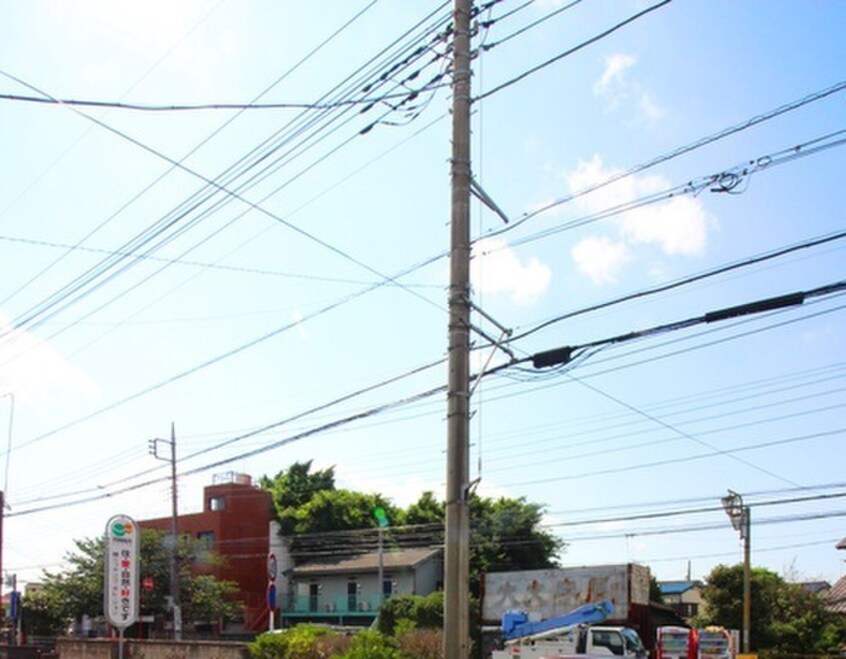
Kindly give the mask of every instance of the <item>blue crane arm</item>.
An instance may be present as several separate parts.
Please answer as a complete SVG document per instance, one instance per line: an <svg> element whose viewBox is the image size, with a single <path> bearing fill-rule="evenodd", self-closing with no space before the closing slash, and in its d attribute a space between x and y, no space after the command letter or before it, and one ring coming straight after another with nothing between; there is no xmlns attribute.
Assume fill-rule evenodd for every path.
<svg viewBox="0 0 846 659"><path fill-rule="evenodd" d="M507 640L512 640L555 630L565 631L569 628L584 624L597 624L607 619L613 614L613 604L608 600L584 605L566 614L538 622L529 622L527 614L521 611L517 612L511 611L504 614L502 621L503 636Z"/></svg>

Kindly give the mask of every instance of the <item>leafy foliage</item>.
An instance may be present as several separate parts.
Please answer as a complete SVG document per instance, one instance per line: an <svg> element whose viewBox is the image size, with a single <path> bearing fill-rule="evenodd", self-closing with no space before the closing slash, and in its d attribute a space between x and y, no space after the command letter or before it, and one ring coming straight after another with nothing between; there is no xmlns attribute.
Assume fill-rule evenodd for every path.
<svg viewBox="0 0 846 659"><path fill-rule="evenodd" d="M363 630L351 637L331 631L328 627L309 624L303 624L283 631L262 634L246 646L251 659L442 659L442 638L439 630L418 630L407 627L396 638L374 630Z"/></svg>
<svg viewBox="0 0 846 659"><path fill-rule="evenodd" d="M426 596L410 595L399 595L392 597L380 608L377 627L381 633L391 635L397 633L403 622L408 623L415 628L441 628L443 623L443 592L436 592Z"/></svg>
<svg viewBox="0 0 846 659"><path fill-rule="evenodd" d="M238 584L233 581L218 580L213 575L197 575L191 579L188 588L188 596L184 598L183 615L187 620L197 622L201 621L232 620L237 618L241 612L241 606L237 599L239 591Z"/></svg>
<svg viewBox="0 0 846 659"><path fill-rule="evenodd" d="M286 470L280 471L274 478L262 477L260 481L261 487L270 493L279 520L282 526L282 532L287 535L295 532L294 526L296 522L295 517L295 511L311 500L318 492L335 490L334 475L334 468L313 472L311 470L312 461L294 463Z"/></svg>
<svg viewBox="0 0 846 659"><path fill-rule="evenodd" d="M663 594L661 590L660 586L655 576L654 575L650 577L649 595L649 600L654 603L661 604L665 603Z"/></svg>
<svg viewBox="0 0 846 659"><path fill-rule="evenodd" d="M272 478L261 478L262 487L271 492L283 535L291 537L294 555L319 554L323 543L330 542L324 538L307 540L301 535L373 528L378 525L373 513L378 507L383 509L391 523L388 541L401 548L406 536L413 538L419 547L419 533L395 528L403 525L444 524L445 506L428 490L405 510L398 508L380 494L356 492L335 487L333 468L313 472L310 461L295 463ZM481 574L490 571L549 568L556 566L556 556L566 545L557 536L540 528L543 512L543 505L528 502L523 498L490 498L473 495L470 500L472 525L470 561L473 590L477 593ZM345 537L345 549L356 552L355 539L360 541L359 551L372 550L374 541L366 536ZM432 533L432 544L443 542L438 529ZM336 541L331 548L338 551Z"/></svg>
<svg viewBox="0 0 846 659"><path fill-rule="evenodd" d="M28 636L53 636L62 632L66 625L66 619L62 612L62 605L53 594L43 590L36 590L26 594L22 601L22 607L24 611L21 622L23 632Z"/></svg>
<svg viewBox="0 0 846 659"><path fill-rule="evenodd" d="M351 643L351 639L338 635L325 626L309 624L303 624L283 631L263 634L248 644L247 649L251 659L320 659L337 656L345 652Z"/></svg>
<svg viewBox="0 0 846 659"><path fill-rule="evenodd" d="M374 513L377 508L384 509L389 520L399 520L400 516L399 510L385 498L378 494L366 494L343 489L318 491L309 501L297 508L292 517L294 522L293 527L294 533L313 533L373 528L378 526Z"/></svg>
<svg viewBox="0 0 846 659"><path fill-rule="evenodd" d="M364 630L354 636L350 647L344 654L339 655L339 659L402 659L396 640L375 630Z"/></svg>
<svg viewBox="0 0 846 659"><path fill-rule="evenodd" d="M778 574L762 568L753 568L750 577L752 611L751 616L750 641L753 649L771 651L786 654L805 654L837 651L846 640L846 621L828 611L823 600L818 596L805 590L801 585L788 583ZM743 565L727 566L720 565L714 568L708 577L703 594L709 606L696 622L700 625L713 624L736 629L742 629Z"/></svg>
<svg viewBox="0 0 846 659"><path fill-rule="evenodd" d="M104 538L75 540L76 549L64 557L69 566L65 571L58 573L45 572L43 589L24 598L22 604L24 618L28 629L38 629L29 633L58 634L84 615L94 617L103 615ZM191 564L199 559L213 565L216 561L199 542L181 537L178 546L180 599L184 606L183 617L186 622L217 620L234 617L241 609L236 600L237 586L231 582L221 582L209 575L191 576ZM140 543L140 579L152 579L153 590L141 590L141 611L146 614L165 614L169 588L170 550L167 544L169 537L159 531L143 529Z"/></svg>
<svg viewBox="0 0 846 659"><path fill-rule="evenodd" d="M540 529L544 506L528 502L522 497L517 499L507 498L492 499L474 496L471 500L471 544L470 561L471 579L476 583L483 572L549 568L556 565L555 557L564 547L563 541L551 533Z"/></svg>

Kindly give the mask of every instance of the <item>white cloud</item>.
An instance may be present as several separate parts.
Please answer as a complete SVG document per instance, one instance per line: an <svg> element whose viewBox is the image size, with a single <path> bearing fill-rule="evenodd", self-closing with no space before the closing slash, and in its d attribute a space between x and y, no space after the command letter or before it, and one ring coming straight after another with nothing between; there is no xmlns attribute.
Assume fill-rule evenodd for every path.
<svg viewBox="0 0 846 659"><path fill-rule="evenodd" d="M589 236L578 243L571 249L571 255L578 269L589 277L595 284L612 283L617 281L617 276L623 265L628 259L628 249L624 243L611 241L608 237Z"/></svg>
<svg viewBox="0 0 846 659"><path fill-rule="evenodd" d="M594 95L605 100L609 111L613 111L624 106L628 106L639 114L641 118L653 121L662 118L665 114L664 109L660 107L649 92L644 89L640 82L630 79L629 72L638 61L633 55L618 53L605 58L605 67L601 76L594 84L593 89Z"/></svg>
<svg viewBox="0 0 846 659"><path fill-rule="evenodd" d="M85 373L71 364L54 347L23 331L10 329L8 318L0 313L0 333L6 334L0 342L0 363L5 364L0 371L0 394L12 392L18 402L40 400L46 394L51 406L64 409L71 409L82 400L91 400L97 393L97 388L93 380Z"/></svg>
<svg viewBox="0 0 846 659"><path fill-rule="evenodd" d="M474 245L471 266L471 279L476 290L484 293L507 294L515 304L530 305L547 290L551 279L551 269L535 257L529 257L527 261L521 262L519 258L508 245L507 241L501 238L493 238L480 241Z"/></svg>
<svg viewBox="0 0 846 659"><path fill-rule="evenodd" d="M707 246L708 232L717 226L717 220L706 212L700 200L689 197L675 197L668 200L628 211L615 218L616 240L605 236L592 236L584 239L573 248L571 254L578 268L596 283L614 282L622 266L631 258L631 248L640 245L657 246L663 254L671 256L697 256L703 254ZM632 175L578 198L579 205L590 214L632 202L649 195L659 193L672 187L671 182L659 175ZM587 189L619 174L620 170L605 168L600 157L596 155L589 161L582 161L576 169L567 175L568 186L573 193Z"/></svg>
<svg viewBox="0 0 846 659"><path fill-rule="evenodd" d="M664 117L666 113L664 109L657 105L652 98L651 95L646 92L641 92L638 102L638 108L643 116L651 120L656 120Z"/></svg>
<svg viewBox="0 0 846 659"><path fill-rule="evenodd" d="M418 500L424 491L432 491L438 499L443 499L445 487L443 481L435 481L423 479L416 476L409 476L401 478L380 477L374 477L372 473L365 473L352 470L341 465L336 465L336 472L339 485L352 490L364 492L377 492L387 497L396 505L402 507L407 507Z"/></svg>
<svg viewBox="0 0 846 659"><path fill-rule="evenodd" d="M615 54L605 58L605 68L601 77L594 85L593 90L595 95L607 99L614 107L628 92L629 84L626 79L626 71L636 64L636 58L626 54Z"/></svg>

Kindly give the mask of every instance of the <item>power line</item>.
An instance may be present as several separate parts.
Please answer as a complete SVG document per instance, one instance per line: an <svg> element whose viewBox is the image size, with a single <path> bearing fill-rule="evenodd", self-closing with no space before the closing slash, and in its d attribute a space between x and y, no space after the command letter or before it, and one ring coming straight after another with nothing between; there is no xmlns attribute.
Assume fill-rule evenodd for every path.
<svg viewBox="0 0 846 659"><path fill-rule="evenodd" d="M382 74L375 83L372 79L365 87L366 90L372 90L376 86L380 86L388 80L390 76L389 74L396 74L396 72L414 61L431 48L428 44L423 46L419 46L399 64L395 64L389 69L383 70ZM211 190L210 195L192 206L189 206L191 198L182 205L188 209L183 212L174 220L170 222L169 226L181 219L194 210L217 193L222 186L215 187L208 183L203 189ZM402 36L396 40L389 46L381 51L383 53L387 52L392 47L399 43L407 36L411 34L418 27L422 25L439 11L444 6L448 3L443 3L440 7L436 9L420 22L413 28L409 30ZM251 187L268 175L268 169L274 166L273 163L265 168L264 172L254 176L248 181L239 186L239 190L244 190L248 184ZM273 146L271 150L267 152L257 160L255 160L244 169L242 173L245 172L259 164L274 152L280 148L285 142L283 141ZM263 144L256 148L249 154L240 159L236 164L229 168L228 173L235 171L235 167L246 161L251 155L256 154L266 145L272 142L273 137L266 139ZM347 77L347 79L336 87L336 89L341 87L344 83L349 83L347 93L357 93L357 90L360 85L364 84L364 81L354 81L350 83L353 79L353 75ZM418 42L423 38L430 34L449 17L447 13L446 17L438 20L434 27L425 28L423 35L413 37L414 41ZM308 128L316 125L316 120L310 118L306 124L306 125L295 130L294 133L285 140L288 141ZM315 52L321 48L324 44L321 44L293 67L284 75L287 75L299 66L309 57ZM365 8L350 20L346 25L339 29L337 32L328 38L331 39L362 14L368 8ZM379 57L379 54L369 60L369 62L358 69L359 73L372 63L377 61ZM76 113L89 119L96 122L96 120L73 108L68 108ZM170 169L163 175L158 180L178 166L172 164ZM276 137L284 132L285 128L277 130ZM234 181L237 176L241 174L237 174L229 177L229 181ZM149 186L145 190L128 203L131 203L147 190ZM145 244L151 240L151 238L146 238L140 245ZM440 41L440 35L434 39L433 43ZM195 193L192 197L193 199L197 199L199 193ZM271 195L286 185L284 183L283 186L278 187ZM216 180L223 180L223 175L219 175ZM192 223L193 224L203 218L201 217L195 219ZM290 122L286 125L290 127L294 125L294 122ZM160 248L165 243L159 243L156 249ZM407 50L409 46L401 46L400 48ZM327 127L330 123L324 123L323 128ZM412 74L409 78L409 80L413 79L415 74ZM140 244L137 242L139 238L135 238L136 245ZM226 199L230 200L234 197L230 196ZM187 228L183 228L180 232L184 232ZM326 98L330 95L327 94L322 97ZM366 111L368 108L367 106L362 112ZM262 201L270 196L268 194ZM287 156L287 154L283 154L283 158ZM224 182L224 186L228 184L228 182ZM173 240L173 236L167 240ZM180 161L183 162L187 156ZM278 81L271 86L271 87L278 83ZM432 61L437 61L437 57ZM382 69L381 68L376 70L377 72ZM320 130L320 126L318 128L314 130ZM393 55L392 57L397 57L397 55ZM321 115L326 114L323 111ZM204 213L208 214L209 210ZM414 94L414 92L410 92L410 94ZM179 212L178 208L175 212ZM157 233L161 233L160 229ZM134 249L138 249L137 245ZM367 7L372 6L372 3ZM218 203L219 207L222 204ZM122 270L127 268L125 266ZM195 151L199 146L194 149ZM115 275L111 275L113 278ZM367 75L372 75L368 73Z"/></svg>
<svg viewBox="0 0 846 659"><path fill-rule="evenodd" d="M638 291L562 314L542 322L527 330L509 337L507 341L512 342L524 338L556 323L582 315L634 300L651 296L740 269L775 259L799 251L841 240L846 237L846 231L840 231L819 236L785 246L750 257L724 264L698 273L649 288Z"/></svg>
<svg viewBox="0 0 846 659"><path fill-rule="evenodd" d="M758 443L732 449L718 450L699 454L635 464L629 464L620 468L609 468L576 474L517 482L506 483L504 486L540 485L555 482L607 475L623 472L628 472L657 467L679 464L732 454L804 442L842 434L846 431L846 426L834 429Z"/></svg>
<svg viewBox="0 0 846 659"><path fill-rule="evenodd" d="M361 106L372 105L395 99L402 99L408 96L407 92L383 94L377 97L365 97L358 99L347 99L325 103L298 103L294 102L262 103L251 102L245 103L168 104L143 104L122 102L74 99L62 99L40 96L34 96L0 93L0 100L4 100L51 105L64 106L104 108L160 113L165 112L199 111L206 110L258 110L281 109L323 110L352 106ZM432 86L432 88L442 88L448 86L448 82Z"/></svg>
<svg viewBox="0 0 846 659"><path fill-rule="evenodd" d="M563 232L586 226L605 219L684 196L696 196L708 189L711 193L740 194L739 185L758 173L765 172L793 161L846 145L846 130L839 130L787 148L755 158L716 173L692 179L685 183L629 201L623 202L588 215L569 220L513 241L512 245L522 245ZM526 214L518 221L486 234L485 238L492 238L512 231L539 213L555 208L559 202L554 202L533 213ZM581 196L581 191L577 191L573 196L562 198L567 201Z"/></svg>
<svg viewBox="0 0 846 659"><path fill-rule="evenodd" d="M252 101L256 102L262 98L339 35L343 32L375 5L377 0L372 0L369 4L359 11L299 60L279 76L269 85L262 90ZM81 245L100 230L128 207L135 202L176 169L172 166L142 189L127 202L79 240L76 245ZM223 123L182 157L181 162L185 160L195 153L237 119L241 115L240 111ZM3 300L0 304L5 303L63 260L71 252L69 251L49 264Z"/></svg>
<svg viewBox="0 0 846 659"><path fill-rule="evenodd" d="M511 79L475 97L474 101L479 101L489 97L523 80L533 74L562 59L606 37L625 26L662 7L670 3L673 0L664 0L639 12L620 22L597 35L575 46Z"/></svg>
<svg viewBox="0 0 846 659"><path fill-rule="evenodd" d="M238 273L263 275L320 282L361 285L371 285L375 282L359 279L343 278L249 267L228 265L217 263L188 260L155 256L151 254L136 254L130 251L121 251L90 247L77 244L60 243L52 241L21 237L0 235L0 241L43 247L58 248L73 251L123 257L130 257L139 260L179 265L207 270L218 270ZM419 287L434 287L435 285L406 284L403 285L410 288Z"/></svg>
<svg viewBox="0 0 846 659"><path fill-rule="evenodd" d="M289 229L346 260L376 275L381 279L391 279L350 254L276 214L247 199L237 192L229 189L184 164L183 160L177 160L98 119L69 106L72 111L144 150L164 160L173 166L199 179L216 191L241 202L250 208L282 224ZM22 80L0 69L1 74L51 99L49 94ZM19 329L32 322L36 317L30 309L29 315L13 323L12 329ZM408 290L411 294L431 304L432 302L414 291ZM58 309L60 311L81 298L78 297ZM8 336L10 329L3 333ZM58 312L54 311L48 318ZM402 285L395 281L401 288Z"/></svg>
<svg viewBox="0 0 846 659"><path fill-rule="evenodd" d="M819 90L728 127L629 168L597 183L589 185L529 212L524 213L518 221L511 224L515 228L526 221L551 209L608 186L618 181L644 171L710 144L810 104L846 90L846 79L826 88Z"/></svg>
<svg viewBox="0 0 846 659"><path fill-rule="evenodd" d="M525 26L498 40L487 44L483 44L480 48L481 51L486 52L538 26L581 3L583 0L573 0L569 3L562 6ZM502 17L488 21L483 22L480 27L487 28L499 21Z"/></svg>
<svg viewBox="0 0 846 659"><path fill-rule="evenodd" d="M572 346L566 346L538 353L526 358L514 360L499 367L500 369L531 361L536 369L569 362L580 353L589 349L613 345L688 328L698 325L721 321L801 305L808 299L836 294L846 290L846 281L839 281L812 289L759 300L717 310L683 320L664 324L641 330L592 341Z"/></svg>

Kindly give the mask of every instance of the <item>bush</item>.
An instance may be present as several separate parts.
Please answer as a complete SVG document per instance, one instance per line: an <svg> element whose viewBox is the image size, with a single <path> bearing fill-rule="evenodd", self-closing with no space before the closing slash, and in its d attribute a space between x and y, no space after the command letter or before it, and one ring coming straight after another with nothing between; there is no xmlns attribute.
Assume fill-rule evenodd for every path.
<svg viewBox="0 0 846 659"><path fill-rule="evenodd" d="M393 635L397 633L397 623L402 620L410 621L417 628L440 628L443 624L443 593L439 591L426 596L408 595L400 595L391 597L380 609L378 619L378 630L387 635Z"/></svg>
<svg viewBox="0 0 846 659"><path fill-rule="evenodd" d="M344 654L340 655L339 659L402 659L395 640L375 630L365 630L356 634L352 639L350 647Z"/></svg>
<svg viewBox="0 0 846 659"><path fill-rule="evenodd" d="M303 624L283 631L262 634L247 646L251 659L322 659L346 650L345 638L339 636L326 627L317 625Z"/></svg>
<svg viewBox="0 0 846 659"><path fill-rule="evenodd" d="M398 633L397 642L402 656L408 659L443 659L443 635L441 629L409 629Z"/></svg>

